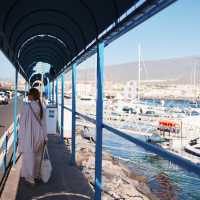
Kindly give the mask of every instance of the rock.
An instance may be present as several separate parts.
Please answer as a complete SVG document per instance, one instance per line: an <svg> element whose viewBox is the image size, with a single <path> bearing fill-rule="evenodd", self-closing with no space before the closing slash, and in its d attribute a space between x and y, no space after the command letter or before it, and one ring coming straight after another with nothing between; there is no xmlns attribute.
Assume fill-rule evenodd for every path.
<svg viewBox="0 0 200 200"><path fill-rule="evenodd" d="M113 158L109 153L105 152L103 152L103 160L105 160L112 161L113 159Z"/></svg>
<svg viewBox="0 0 200 200"><path fill-rule="evenodd" d="M102 159L103 157L102 166L102 189L103 187L102 199L105 200L121 199L128 200L158 200L151 192L147 185L147 181L146 177L137 175L134 171L129 169L126 165L126 163L122 162L117 158L112 157L108 152L103 152ZM77 138L77 165L81 167L82 171L87 179L94 185L95 163L95 145L84 139L79 135Z"/></svg>
<svg viewBox="0 0 200 200"><path fill-rule="evenodd" d="M141 193L146 195L150 200L159 200L159 198L158 198L153 194L151 192L149 188L146 183L141 182L140 181L136 187L137 190L141 192Z"/></svg>

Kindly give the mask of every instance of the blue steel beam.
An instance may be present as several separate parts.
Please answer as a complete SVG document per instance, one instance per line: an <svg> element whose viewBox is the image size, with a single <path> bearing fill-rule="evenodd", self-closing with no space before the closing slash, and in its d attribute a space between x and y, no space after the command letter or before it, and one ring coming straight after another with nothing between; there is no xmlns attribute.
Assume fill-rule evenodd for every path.
<svg viewBox="0 0 200 200"><path fill-rule="evenodd" d="M54 86L54 79L52 82L52 101L54 104L54 95L55 95L54 91L55 87L54 88L55 84Z"/></svg>
<svg viewBox="0 0 200 200"><path fill-rule="evenodd" d="M95 200L101 200L101 194L102 176L102 132L103 124L102 126L103 118L103 85L104 65L104 43L100 43L98 44L97 55L97 91L96 110L96 143L95 162Z"/></svg>
<svg viewBox="0 0 200 200"><path fill-rule="evenodd" d="M47 90L47 98L49 102L50 96L50 89L49 78L47 76L47 86L46 84Z"/></svg>
<svg viewBox="0 0 200 200"><path fill-rule="evenodd" d="M18 85L18 71L16 68L15 75L15 90L14 105L14 113L13 111L14 115L14 134L13 149L13 165L17 164L16 163L16 156L17 140L17 103L18 95L17 97Z"/></svg>
<svg viewBox="0 0 200 200"><path fill-rule="evenodd" d="M50 82L48 76L47 78L47 92L48 102L50 99Z"/></svg>
<svg viewBox="0 0 200 200"><path fill-rule="evenodd" d="M7 167L7 154L8 150L7 152L8 141L8 137L6 132L3 133L6 134L5 138L3 142L2 149L4 154L3 163L3 174L5 174Z"/></svg>
<svg viewBox="0 0 200 200"><path fill-rule="evenodd" d="M151 144L129 135L108 125L104 124L103 123L103 128L104 128L109 131L131 142L132 142L148 151L152 152L170 161L171 161L179 166L180 166L190 172L196 173L199 177L200 175L200 165L192 163L191 161L184 158L176 154L166 150L160 147L153 144Z"/></svg>
<svg viewBox="0 0 200 200"><path fill-rule="evenodd" d="M62 74L61 77L61 125L60 129L62 130L60 130L61 136L61 143L64 143L64 74Z"/></svg>
<svg viewBox="0 0 200 200"><path fill-rule="evenodd" d="M55 90L56 94L56 105L58 109L58 80L56 78L56 86Z"/></svg>
<svg viewBox="0 0 200 200"><path fill-rule="evenodd" d="M72 152L71 163L73 166L76 162L76 64L73 64L72 69Z"/></svg>
<svg viewBox="0 0 200 200"><path fill-rule="evenodd" d="M190 172L192 172L200 176L200 166L191 162L191 161L181 157L181 156L175 154L155 145L151 144L129 135L126 133L112 127L108 125L103 123L103 128L118 136L135 144L143 148L148 151L152 152L176 164L186 170ZM94 124L96 124L96 120L92 118L78 112L75 114L86 120ZM64 108L70 111L73 111L69 108L65 107Z"/></svg>
<svg viewBox="0 0 200 200"><path fill-rule="evenodd" d="M50 98L50 102L52 102L52 82L50 82L49 85L49 92Z"/></svg>

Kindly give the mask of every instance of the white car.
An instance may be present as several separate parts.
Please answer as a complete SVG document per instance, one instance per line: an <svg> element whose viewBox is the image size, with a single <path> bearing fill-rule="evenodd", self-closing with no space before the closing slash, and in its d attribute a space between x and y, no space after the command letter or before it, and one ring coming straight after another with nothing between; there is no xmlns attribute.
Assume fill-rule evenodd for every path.
<svg viewBox="0 0 200 200"><path fill-rule="evenodd" d="M4 93L6 92L0 92L0 103L3 104L8 104L8 96Z"/></svg>

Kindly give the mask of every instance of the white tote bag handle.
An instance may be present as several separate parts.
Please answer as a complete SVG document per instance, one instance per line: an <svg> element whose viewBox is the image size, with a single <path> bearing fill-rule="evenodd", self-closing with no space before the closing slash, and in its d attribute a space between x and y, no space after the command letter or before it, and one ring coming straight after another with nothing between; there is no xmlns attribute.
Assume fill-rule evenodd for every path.
<svg viewBox="0 0 200 200"><path fill-rule="evenodd" d="M47 159L50 160L49 154L48 151L47 145L45 143L43 154L42 159ZM45 157L45 152L46 154L46 158Z"/></svg>

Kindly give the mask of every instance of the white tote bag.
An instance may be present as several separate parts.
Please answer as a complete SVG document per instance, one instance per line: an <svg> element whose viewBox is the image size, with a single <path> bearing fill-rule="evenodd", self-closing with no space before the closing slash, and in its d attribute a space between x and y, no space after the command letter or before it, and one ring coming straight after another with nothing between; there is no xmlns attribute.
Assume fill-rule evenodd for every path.
<svg viewBox="0 0 200 200"><path fill-rule="evenodd" d="M43 154L41 164L40 172L41 178L44 183L47 183L51 176L52 171L52 167L49 156L47 146L45 145Z"/></svg>

